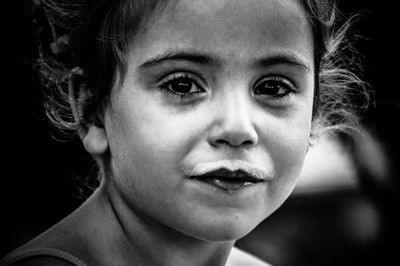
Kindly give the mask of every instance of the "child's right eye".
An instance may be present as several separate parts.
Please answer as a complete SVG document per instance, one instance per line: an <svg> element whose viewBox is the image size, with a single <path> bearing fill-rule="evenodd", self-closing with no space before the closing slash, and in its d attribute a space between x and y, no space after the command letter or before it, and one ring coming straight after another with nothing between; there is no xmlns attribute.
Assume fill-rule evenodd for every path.
<svg viewBox="0 0 400 266"><path fill-rule="evenodd" d="M187 100L194 97L207 91L199 84L198 79L193 74L187 73L174 73L167 77L162 83L159 87L161 90L173 96L178 97L182 101Z"/></svg>

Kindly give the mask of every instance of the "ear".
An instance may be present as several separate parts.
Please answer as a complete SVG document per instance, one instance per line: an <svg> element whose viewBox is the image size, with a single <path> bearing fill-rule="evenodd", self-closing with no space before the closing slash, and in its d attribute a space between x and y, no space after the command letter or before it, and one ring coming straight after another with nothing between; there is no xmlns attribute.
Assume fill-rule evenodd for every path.
<svg viewBox="0 0 400 266"><path fill-rule="evenodd" d="M90 125L88 129L87 134L83 137L82 141L85 148L89 153L96 156L104 154L108 149L108 140L105 129L101 127L94 125Z"/></svg>
<svg viewBox="0 0 400 266"><path fill-rule="evenodd" d="M73 115L75 121L78 126L78 134L82 141L85 148L90 154L95 155L101 155L107 151L108 147L108 139L104 127L95 123L87 124L81 123L82 119L82 106L89 95L84 89L83 79L84 73L82 69L78 67L75 68L70 71L68 91L69 95L69 100Z"/></svg>

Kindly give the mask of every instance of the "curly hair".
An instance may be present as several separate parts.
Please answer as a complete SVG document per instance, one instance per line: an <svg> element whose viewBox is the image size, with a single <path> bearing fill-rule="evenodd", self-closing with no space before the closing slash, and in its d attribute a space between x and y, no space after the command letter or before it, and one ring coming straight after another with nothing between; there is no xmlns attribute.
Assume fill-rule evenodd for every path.
<svg viewBox="0 0 400 266"><path fill-rule="evenodd" d="M126 68L124 57L128 45L143 21L155 12L159 12L167 1L153 0L137 0L133 1L119 0L82 0L71 2L67 0L37 0L36 16L42 38L37 64L43 84L47 114L53 124L63 132L73 132L84 126L95 123L100 123L99 118L108 102L110 93L118 75L120 81L124 79ZM361 70L357 55L348 34L355 17L346 20L337 9L335 1L329 0L298 0L301 4L312 28L314 38L315 84L312 137L319 136L322 132L357 131L360 117L369 102L369 93L366 85L359 77ZM79 77L80 90L85 92L86 96L79 105L78 119L74 118L70 105L70 97L68 91L69 82L75 82L69 76L76 66L83 70L83 75Z"/></svg>
<svg viewBox="0 0 400 266"><path fill-rule="evenodd" d="M314 104L313 109L313 125L312 136L318 136L324 133L334 133L339 132L352 136L359 133L364 134L363 129L359 125L360 120L372 101L371 98L372 92L366 82L361 79L362 70L360 61L361 57L358 53L354 46L357 36L350 37L350 29L353 24L358 18L358 14L352 16L346 19L341 15L334 1L325 0L321 1L311 0L300 0L309 17L309 20L312 26L314 35L315 52L314 57L316 68Z"/></svg>
<svg viewBox="0 0 400 266"><path fill-rule="evenodd" d="M112 1L104 0L84 0L71 2L67 0L39 0L36 5L35 12L36 21L40 28L41 38L39 57L36 64L40 74L44 90L46 112L48 117L55 126L65 132L77 130L81 126L97 122L98 115L107 103L109 93L115 81L117 70L123 79L126 66L123 55L127 48L129 40L135 33L146 14L151 14L162 1L156 1L140 0L132 1L116 0ZM83 77L79 80L86 95L84 102L80 103L82 108L79 112L79 119L75 121L69 102L68 89L71 72L76 66L83 70Z"/></svg>

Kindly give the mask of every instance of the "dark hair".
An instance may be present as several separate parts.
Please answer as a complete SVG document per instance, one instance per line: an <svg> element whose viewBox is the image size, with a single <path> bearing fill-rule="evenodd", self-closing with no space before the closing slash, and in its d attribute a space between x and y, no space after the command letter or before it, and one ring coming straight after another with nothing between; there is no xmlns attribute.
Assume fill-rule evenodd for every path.
<svg viewBox="0 0 400 266"><path fill-rule="evenodd" d="M117 72L121 76L120 80L123 80L126 66L123 55L126 50L130 39L135 33L145 16L153 12L163 1L153 0L137 0L133 1L119 0L84 0L71 2L67 0L40 0L36 16L41 27L42 39L37 63L44 89L46 111L48 116L53 124L64 132L77 129L91 123L97 123L99 116L107 102L110 91L114 84ZM79 121L74 120L69 101L68 88L71 71L77 67L83 70L82 76L79 81L80 88L86 95L80 104Z"/></svg>
<svg viewBox="0 0 400 266"><path fill-rule="evenodd" d="M313 31L315 51L314 57L315 63L315 93L313 111L313 125L312 136L318 136L325 132L334 133L338 132L347 134L352 137L352 136L365 133L359 125L359 121L371 102L371 93L367 83L360 78L362 71L360 59L362 58L353 45L359 36L353 35L350 39L350 28L359 17L358 13L346 19L338 10L334 0L300 0L303 7L306 12Z"/></svg>
<svg viewBox="0 0 400 266"><path fill-rule="evenodd" d="M160 10L160 5L169 1L151 0L81 0L72 3L68 0L40 0L42 16L38 16L38 24L42 24L42 41L38 63L45 91L47 114L51 121L64 132L78 129L83 126L93 123L99 123L98 119L106 105L117 75L123 80L126 69L124 57L128 44L143 21L153 13ZM358 76L360 68L347 33L353 19L343 19L337 9L334 1L326 0L299 0L308 18L313 31L315 52L315 95L313 111L313 125L312 136L319 136L321 131L345 131L357 129L360 112L369 101L366 86ZM79 81L80 89L86 95L81 100L78 115L79 119L75 120L69 103L68 87L71 71L76 67L82 68L83 74Z"/></svg>

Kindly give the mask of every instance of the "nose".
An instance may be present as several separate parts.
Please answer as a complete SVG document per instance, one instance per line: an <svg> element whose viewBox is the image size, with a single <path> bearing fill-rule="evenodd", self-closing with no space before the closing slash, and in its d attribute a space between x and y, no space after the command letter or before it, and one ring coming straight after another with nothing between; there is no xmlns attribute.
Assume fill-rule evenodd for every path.
<svg viewBox="0 0 400 266"><path fill-rule="evenodd" d="M233 148L251 148L256 146L258 142L258 135L253 122L253 115L251 112L251 105L248 99L242 95L238 95L235 97L231 95L230 97L226 97L217 103L217 107L213 115L215 119L208 138L210 144L215 147L220 147L225 146Z"/></svg>

